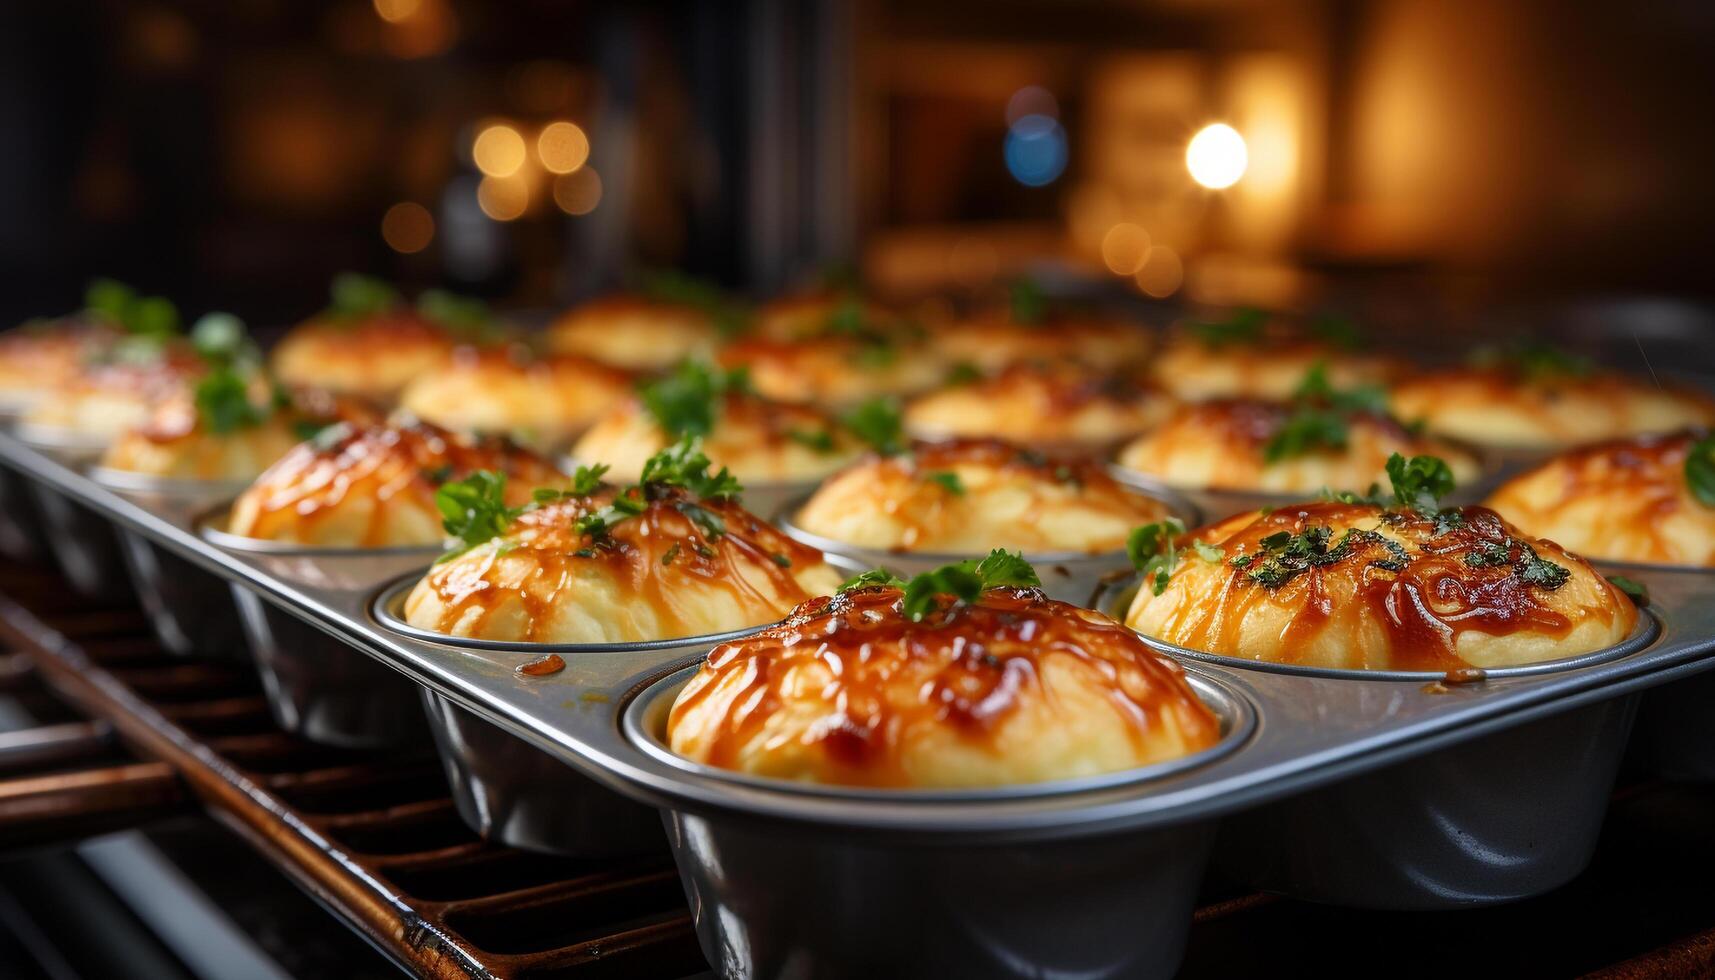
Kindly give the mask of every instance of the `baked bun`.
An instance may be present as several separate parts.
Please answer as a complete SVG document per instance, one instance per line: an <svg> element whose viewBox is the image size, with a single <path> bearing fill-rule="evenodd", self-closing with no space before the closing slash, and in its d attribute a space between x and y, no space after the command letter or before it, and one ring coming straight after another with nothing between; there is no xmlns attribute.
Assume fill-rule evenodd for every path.
<svg viewBox="0 0 1715 980"><path fill-rule="evenodd" d="M255 421L218 431L198 409L195 396L187 391L166 400L143 426L129 430L110 444L100 463L104 468L176 480L250 482L309 435L335 423L372 424L379 420L367 406L318 392L296 392L287 406L267 408ZM272 397L272 392L262 392L256 401Z"/></svg>
<svg viewBox="0 0 1715 980"><path fill-rule="evenodd" d="M655 301L635 295L617 295L591 301L567 311L548 329L548 344L554 352L582 356L629 371L661 371L689 358L706 358L712 356L722 337L718 325L705 308L688 304Z"/></svg>
<svg viewBox="0 0 1715 980"><path fill-rule="evenodd" d="M1290 398L1308 373L1321 365L1331 386L1340 390L1385 383L1402 375L1404 367L1388 357L1364 353L1284 326L1259 315L1241 315L1226 323L1193 325L1177 329L1150 361L1150 374L1156 385L1184 402L1223 398L1254 398L1280 401Z"/></svg>
<svg viewBox="0 0 1715 980"><path fill-rule="evenodd" d="M841 579L816 550L795 542L733 502L696 498L680 487L650 486L647 491L606 489L552 503L518 517L505 534L433 567L408 595L404 613L411 626L457 636L523 643L619 643L680 638L727 632L777 621L801 601L836 589ZM620 518L600 534L580 530L579 521L610 506L621 491L637 501L642 513Z"/></svg>
<svg viewBox="0 0 1715 980"><path fill-rule="evenodd" d="M945 377L944 367L925 345L915 341L873 341L842 336L825 336L785 342L760 338L744 339L723 349L719 358L722 366L748 368L756 392L775 401L839 407L850 406L872 398L914 394L934 387Z"/></svg>
<svg viewBox="0 0 1715 980"><path fill-rule="evenodd" d="M1482 472L1475 456L1448 443L1413 433L1388 416L1373 412L1316 412L1313 418L1284 403L1245 399L1223 399L1182 406L1158 426L1121 450L1118 465L1175 486L1251 492L1314 494L1323 489L1361 491L1386 479L1385 466L1390 455L1436 455L1447 462L1459 484L1473 482ZM1330 423L1341 438L1329 441L1323 428L1324 439L1293 437Z"/></svg>
<svg viewBox="0 0 1715 980"><path fill-rule="evenodd" d="M1020 364L972 383L947 387L915 399L906 409L903 422L910 433L918 438L998 437L1029 445L1096 449L1109 448L1157 423L1171 408L1164 396L1120 378L1072 365L1049 366Z"/></svg>
<svg viewBox="0 0 1715 980"><path fill-rule="evenodd" d="M919 444L907 455L865 458L826 481L795 515L794 523L805 532L860 548L943 554L985 553L996 547L1038 554L1057 552L1105 553L1121 549L1133 527L1162 519L1169 513L1165 503L1118 484L1099 462L1077 458L1058 459L992 439Z"/></svg>
<svg viewBox="0 0 1715 980"><path fill-rule="evenodd" d="M421 421L394 425L339 425L294 448L260 476L234 503L226 530L231 534L309 547L339 548L430 547L443 542L442 518L434 497L440 484L465 478L481 469L508 475L508 504L517 507L529 502L531 488L564 486L567 478L548 461L501 438L459 435Z"/></svg>
<svg viewBox="0 0 1715 980"><path fill-rule="evenodd" d="M1243 514L1191 533L1210 554L1185 553L1158 596L1151 587L1142 588L1127 614L1126 623L1144 634L1188 648L1244 659L1329 668L1437 671L1515 666L1592 652L1622 642L1635 627L1639 613L1631 600L1582 560L1549 541L1530 538L1485 507L1428 513L1363 504L1325 502Z"/></svg>
<svg viewBox="0 0 1715 980"><path fill-rule="evenodd" d="M1089 315L1064 315L1050 317L1039 323L1018 323L1009 316L993 315L940 325L934 330L932 340L941 357L949 364L967 365L985 373L994 373L1016 365L1069 363L1104 372L1113 372L1141 362L1152 347L1152 336L1136 324Z"/></svg>
<svg viewBox="0 0 1715 980"><path fill-rule="evenodd" d="M390 405L413 379L447 365L457 344L445 329L405 306L356 318L322 316L293 327L271 352L272 371L284 382L293 386L314 387Z"/></svg>
<svg viewBox="0 0 1715 980"><path fill-rule="evenodd" d="M22 411L76 379L86 363L112 347L119 337L119 331L83 317L29 323L0 335L0 411Z"/></svg>
<svg viewBox="0 0 1715 980"><path fill-rule="evenodd" d="M1588 442L1715 424L1715 402L1700 392L1662 386L1613 373L1591 369L1556 371L1524 370L1504 364L1464 367L1431 373L1395 387L1390 404L1398 418L1424 424L1430 431L1478 445L1532 449L1560 448Z"/></svg>
<svg viewBox="0 0 1715 980"><path fill-rule="evenodd" d="M717 372L690 365L669 378L643 387L641 396L624 401L600 418L576 444L571 455L580 462L609 464L613 478L634 482L639 477L647 459L669 446L676 436L687 432L702 433L702 448L716 466L723 466L745 484L801 483L818 480L856 458L862 449L843 428L812 407L768 401L746 389L725 385Z"/></svg>
<svg viewBox="0 0 1715 980"><path fill-rule="evenodd" d="M1689 481L1686 463L1695 452L1707 460L1701 470L1715 474L1714 445L1689 432L1608 442L1567 452L1505 483L1485 502L1530 535L1548 538L1592 559L1715 567L1715 505L1698 500Z"/></svg>
<svg viewBox="0 0 1715 980"><path fill-rule="evenodd" d="M135 427L144 425L162 403L182 393L207 369L203 360L181 341L172 340L155 347L140 347L123 358L86 362L77 374L35 402L26 412L22 420L31 425L63 431L98 441L110 440Z"/></svg>
<svg viewBox="0 0 1715 980"><path fill-rule="evenodd" d="M631 391L631 379L623 372L577 355L556 355L534 358L520 351L492 350L480 352L466 349L446 363L416 378L401 394L400 407L418 417L452 430L504 434L543 453L563 450L579 434Z"/></svg>
<svg viewBox="0 0 1715 980"><path fill-rule="evenodd" d="M963 788L1023 784L1100 775L1180 758L1211 747L1220 739L1220 722L1198 698L1175 663L1150 651L1135 635L1098 613L1046 598L1036 589L990 589L970 604L951 604L947 597L919 623L903 615L897 587L870 587L812 600L777 627L719 646L679 695L667 721L670 749L693 761L752 775L809 783L898 788Z"/></svg>

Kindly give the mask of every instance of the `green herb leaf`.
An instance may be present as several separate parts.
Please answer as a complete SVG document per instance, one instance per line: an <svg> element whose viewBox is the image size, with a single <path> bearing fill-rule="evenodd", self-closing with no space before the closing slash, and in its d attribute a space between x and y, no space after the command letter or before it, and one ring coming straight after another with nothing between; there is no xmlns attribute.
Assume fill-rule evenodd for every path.
<svg viewBox="0 0 1715 980"><path fill-rule="evenodd" d="M180 317L176 306L166 298L141 296L125 284L109 279L97 279L88 285L85 295L85 310L136 338L160 341L177 334L180 328Z"/></svg>
<svg viewBox="0 0 1715 980"><path fill-rule="evenodd" d="M896 402L885 398L875 398L860 404L844 416L841 421L847 429L882 456L898 455L906 451L908 444L904 434L902 413Z"/></svg>
<svg viewBox="0 0 1715 980"><path fill-rule="evenodd" d="M1223 549L1208 542L1200 540L1194 540L1190 543L1192 548L1200 559L1213 563L1218 563L1224 559L1225 553Z"/></svg>
<svg viewBox="0 0 1715 980"><path fill-rule="evenodd" d="M842 592L871 587L903 587L907 582L889 570L881 569L871 569L851 577L842 584L838 591Z"/></svg>
<svg viewBox="0 0 1715 980"><path fill-rule="evenodd" d="M346 271L335 276L330 285L330 303L327 314L340 319L354 320L386 313L401 305L402 299L394 287L380 279Z"/></svg>
<svg viewBox="0 0 1715 980"><path fill-rule="evenodd" d="M1533 338L1524 338L1478 349L1471 357L1471 362L1480 367L1497 367L1514 371L1527 380L1534 382L1548 382L1560 379L1582 377L1591 373L1596 366L1590 359Z"/></svg>
<svg viewBox="0 0 1715 980"><path fill-rule="evenodd" d="M651 484L684 487L703 500L735 500L742 494L743 486L723 467L713 474L708 473L711 462L702 450L700 440L693 437L686 437L649 458L643 467L640 484L645 489Z"/></svg>
<svg viewBox="0 0 1715 980"><path fill-rule="evenodd" d="M1632 599L1634 603L1640 607L1648 606L1650 601L1648 586L1643 583L1624 576L1611 575L1607 577L1610 582Z"/></svg>
<svg viewBox="0 0 1715 980"><path fill-rule="evenodd" d="M748 370L742 366L728 371L695 361L685 361L666 377L639 385L639 396L645 408L669 438L675 440L688 436L708 436L719 418L725 396L730 393L745 393L751 391Z"/></svg>
<svg viewBox="0 0 1715 980"><path fill-rule="evenodd" d="M1392 484L1394 499L1398 505L1426 513L1438 511L1438 500L1455 490L1455 480L1450 468L1446 462L1435 456L1425 455L1415 456L1408 460L1398 453L1393 453L1386 464L1386 471Z"/></svg>
<svg viewBox="0 0 1715 980"><path fill-rule="evenodd" d="M252 403L247 382L239 373L228 366L212 370L199 380L194 390L194 401L199 417L210 433L225 434L262 424L269 416L269 411Z"/></svg>
<svg viewBox="0 0 1715 980"><path fill-rule="evenodd" d="M786 437L790 440L821 454L830 454L836 450L836 446L833 433L825 429L819 430L810 430L795 428L788 428L785 432Z"/></svg>
<svg viewBox="0 0 1715 980"><path fill-rule="evenodd" d="M1266 312L1252 308L1242 308L1234 311L1226 320L1192 322L1189 326L1189 331L1207 346L1216 347L1231 344L1247 344L1260 340L1269 318Z"/></svg>
<svg viewBox="0 0 1715 980"><path fill-rule="evenodd" d="M926 474L926 479L941 486L950 494L961 497L965 495L966 490L958 474L952 471L938 471Z"/></svg>
<svg viewBox="0 0 1715 980"><path fill-rule="evenodd" d="M1710 435L1693 444L1688 452L1683 469L1688 486L1695 499L1704 506L1715 508L1715 435Z"/></svg>
<svg viewBox="0 0 1715 980"><path fill-rule="evenodd" d="M480 300L455 294L445 290L431 289L419 294L416 306L418 313L424 318L473 343L486 344L499 340L501 329L486 304Z"/></svg>
<svg viewBox="0 0 1715 980"><path fill-rule="evenodd" d="M915 576L905 584L900 612L914 621L919 621L936 609L938 596L951 595L960 603L975 603L986 590L1003 587L1038 587L1040 582L1032 566L1019 555L996 549L983 559L968 559Z"/></svg>
<svg viewBox="0 0 1715 980"><path fill-rule="evenodd" d="M661 563L664 566L670 566L680 552L680 544L675 542L662 554Z"/></svg>
<svg viewBox="0 0 1715 980"><path fill-rule="evenodd" d="M458 543L438 560L443 562L504 534L510 526L523 512L523 508L508 508L505 503L506 475L494 471L478 470L461 480L443 484L436 492L435 503L443 518L443 528Z"/></svg>
<svg viewBox="0 0 1715 980"><path fill-rule="evenodd" d="M1278 588L1303 572L1343 560L1362 546L1380 546L1382 553L1368 561L1369 566L1396 572L1404 570L1409 559L1404 547L1392 539L1373 531L1348 528L1336 543L1332 541L1332 528L1314 524L1300 532L1282 531L1261 538L1256 552L1237 554L1227 562L1231 567L1242 570L1250 581L1270 590Z"/></svg>
<svg viewBox="0 0 1715 980"><path fill-rule="evenodd" d="M1292 411L1263 447L1264 462L1271 464L1305 455L1320 449L1341 450L1348 446L1349 432L1345 418L1338 413L1308 406L1298 406Z"/></svg>
<svg viewBox="0 0 1715 980"><path fill-rule="evenodd" d="M1142 575L1144 581L1155 595L1162 595L1177 564L1176 540L1187 532L1183 522L1177 518L1168 518L1162 521L1143 525L1134 529L1128 537L1126 549L1129 560Z"/></svg>

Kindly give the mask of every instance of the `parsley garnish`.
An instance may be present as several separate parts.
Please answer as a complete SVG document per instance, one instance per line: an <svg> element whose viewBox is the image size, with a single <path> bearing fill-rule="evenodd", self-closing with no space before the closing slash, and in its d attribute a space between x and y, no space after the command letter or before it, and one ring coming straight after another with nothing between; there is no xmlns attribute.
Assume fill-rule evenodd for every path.
<svg viewBox="0 0 1715 980"><path fill-rule="evenodd" d="M952 471L939 471L926 474L926 479L941 486L950 494L961 497L965 495L966 491L961 479L957 473Z"/></svg>
<svg viewBox="0 0 1715 980"><path fill-rule="evenodd" d="M237 317L223 313L211 313L198 320L191 333L191 344L207 365L207 371L194 387L193 398L199 417L210 433L224 434L261 425L278 409L290 405L290 397L275 385L270 401L259 404L251 400L251 386L261 370L262 357L258 348L248 337L244 324Z"/></svg>
<svg viewBox="0 0 1715 980"><path fill-rule="evenodd" d="M388 283L378 278L347 272L335 276L330 285L330 305L325 314L343 320L355 320L386 313L402 304L400 294Z"/></svg>
<svg viewBox="0 0 1715 980"><path fill-rule="evenodd" d="M902 587L906 584L905 580L890 571L883 569L871 569L854 576L845 581L840 587L838 591L843 592L864 588L877 587Z"/></svg>
<svg viewBox="0 0 1715 980"><path fill-rule="evenodd" d="M682 487L704 500L734 500L742 493L743 488L739 481L723 466L713 475L708 472L711 462L702 450L700 440L688 436L659 452L646 461L641 474L640 486L657 485Z"/></svg>
<svg viewBox="0 0 1715 980"><path fill-rule="evenodd" d="M902 613L913 621L919 621L936 609L936 599L942 595L951 595L961 604L975 603L986 590L1002 587L1038 587L1040 582L1032 566L1019 555L996 549L983 559L968 559L915 576L905 584L900 608Z"/></svg>
<svg viewBox="0 0 1715 980"><path fill-rule="evenodd" d="M1479 367L1498 367L1512 370L1529 381L1538 382L1586 376L1594 370L1594 364L1588 358L1568 352L1556 346L1534 339L1518 339L1506 344L1479 349L1472 356L1471 361Z"/></svg>
<svg viewBox="0 0 1715 980"><path fill-rule="evenodd" d="M1205 346L1216 347L1231 344L1246 344L1259 340L1268 320L1267 312L1252 308L1245 308L1234 311L1226 320L1192 322L1188 328Z"/></svg>
<svg viewBox="0 0 1715 980"><path fill-rule="evenodd" d="M672 374L658 380L639 384L639 396L645 408L670 439L677 440L686 436L706 436L711 433L719 417L724 397L730 393L746 393L750 391L748 369L740 367L727 371L694 361L680 363Z"/></svg>
<svg viewBox="0 0 1715 980"><path fill-rule="evenodd" d="M498 339L501 330L485 302L476 299L462 296L444 290L432 289L419 294L416 306L419 315L448 331L473 343L489 343Z"/></svg>
<svg viewBox="0 0 1715 980"><path fill-rule="evenodd" d="M836 445L832 432L826 429L816 430L799 429L794 427L786 429L784 434L790 440L821 454L829 454L835 451Z"/></svg>
<svg viewBox="0 0 1715 980"><path fill-rule="evenodd" d="M1699 440L1690 447L1683 468L1684 474L1691 493L1700 504L1707 507L1715 507L1715 434Z"/></svg>
<svg viewBox="0 0 1715 980"><path fill-rule="evenodd" d="M1613 575L1607 577L1609 581L1627 595L1637 605L1641 607L1649 605L1650 600L1648 587L1643 583L1624 576Z"/></svg>
<svg viewBox="0 0 1715 980"><path fill-rule="evenodd" d="M478 470L462 480L443 484L436 492L435 502L443 518L444 530L460 544L441 556L438 562L445 562L505 533L515 519L523 513L524 508L508 508L505 503L506 475L492 471Z"/></svg>
<svg viewBox="0 0 1715 980"><path fill-rule="evenodd" d="M180 317L175 304L162 297L151 297L138 295L131 287L112 279L96 279L89 284L85 293L85 312L114 326L134 337L160 341L177 334L180 328Z"/></svg>
<svg viewBox="0 0 1715 980"><path fill-rule="evenodd" d="M904 434L901 409L894 401L884 398L875 398L861 404L846 414L841 420L844 426L858 438L883 456L893 456L905 452L908 444Z"/></svg>
<svg viewBox="0 0 1715 980"><path fill-rule="evenodd" d="M663 554L661 561L662 566L670 566L680 552L680 543L674 542Z"/></svg>
<svg viewBox="0 0 1715 980"><path fill-rule="evenodd" d="M1306 454L1320 448L1343 449L1348 445L1350 416L1359 413L1383 413L1386 409L1386 394L1380 386L1366 385L1343 391L1336 390L1328 380L1326 362L1318 361L1310 368L1292 396L1292 412L1264 446L1264 458L1268 464Z"/></svg>
<svg viewBox="0 0 1715 980"><path fill-rule="evenodd" d="M1128 537L1126 551L1129 559L1155 595L1162 595L1178 563L1177 539L1187 533L1183 521L1170 517L1162 521L1143 525L1134 529Z"/></svg>
<svg viewBox="0 0 1715 980"><path fill-rule="evenodd" d="M1371 560L1369 565L1396 572L1403 571L1409 557L1399 543L1374 531L1348 528L1332 546L1332 529L1323 525L1314 525L1300 532L1280 531L1266 536L1258 542L1259 551L1237 555L1228 562L1232 567L1244 571L1247 578L1267 589L1276 589L1307 570L1335 563L1351 555L1357 548L1367 545L1380 545L1387 555Z"/></svg>
<svg viewBox="0 0 1715 980"><path fill-rule="evenodd" d="M1446 462L1432 455L1418 455L1408 460L1396 452L1387 460L1386 471L1392 485L1394 502L1400 506L1424 513L1437 513L1439 499L1451 493L1455 488L1455 481L1451 469Z"/></svg>

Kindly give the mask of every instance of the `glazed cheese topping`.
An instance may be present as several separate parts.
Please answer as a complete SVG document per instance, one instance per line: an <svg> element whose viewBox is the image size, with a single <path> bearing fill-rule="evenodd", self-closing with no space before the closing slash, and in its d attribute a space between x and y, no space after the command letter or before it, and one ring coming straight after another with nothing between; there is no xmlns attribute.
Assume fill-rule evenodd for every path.
<svg viewBox="0 0 1715 980"><path fill-rule="evenodd" d="M664 369L689 358L706 357L713 353L721 337L707 313L692 306L648 301L644 298L621 295L597 300L568 311L550 328L548 338L551 348L557 352L583 356L626 370L651 371Z"/></svg>
<svg viewBox="0 0 1715 980"><path fill-rule="evenodd" d="M1529 538L1487 508L1473 507L1427 515L1411 511L1386 511L1374 505L1325 502L1241 515L1192 533L1220 554L1186 558L1159 595L1143 587L1126 617L1138 631L1184 647L1248 659L1336 668L1434 670L1511 666L1571 656L1612 646L1631 633L1639 615L1632 601L1588 565L1551 542Z"/></svg>
<svg viewBox="0 0 1715 980"><path fill-rule="evenodd" d="M1468 367L1434 373L1396 387L1391 403L1395 415L1408 421L1423 420L1431 431L1480 445L1528 448L1549 448L1715 424L1715 401L1698 392L1657 386L1614 374L1592 372L1583 374L1529 375L1500 368Z"/></svg>
<svg viewBox="0 0 1715 980"><path fill-rule="evenodd" d="M564 486L567 477L543 458L500 439L459 436L423 422L397 426L343 426L296 447L265 472L235 501L227 530L236 535L315 547L370 548L438 545L444 537L434 495L441 483L462 479L481 469L508 475L508 504L516 506L527 502L532 488Z"/></svg>
<svg viewBox="0 0 1715 980"><path fill-rule="evenodd" d="M651 487L647 509L595 536L579 528L579 520L612 502L614 489L551 504L520 516L508 533L434 567L407 597L406 617L415 626L458 636L523 642L602 643L672 639L725 632L774 622L807 598L835 590L841 578L815 550L798 544L733 503L695 499L683 490Z"/></svg>
<svg viewBox="0 0 1715 980"><path fill-rule="evenodd" d="M721 397L713 426L702 441L702 448L716 466L724 466L744 484L807 482L819 479L853 460L861 451L848 434L824 415L808 406L777 403L733 391ZM615 479L633 481L640 476L646 460L673 442L640 400L630 399L607 413L577 442L571 454L579 461L607 463Z"/></svg>
<svg viewBox="0 0 1715 980"><path fill-rule="evenodd" d="M1176 486L1242 491L1313 494L1325 488L1362 492L1374 483L1386 483L1385 466L1390 455L1435 455L1448 463L1461 486L1480 478L1481 466L1472 455L1445 442L1416 435L1385 416L1362 412L1342 416L1345 446L1314 444L1304 451L1269 460L1270 450L1292 417L1292 409L1283 403L1251 400L1227 399L1182 406L1159 426L1124 448L1117 458L1121 466Z"/></svg>
<svg viewBox="0 0 1715 980"><path fill-rule="evenodd" d="M1019 365L972 384L951 387L916 399L905 411L905 424L913 435L927 439L959 437L998 437L1033 445L1075 448L1105 448L1141 432L1162 419L1170 407L1167 398L1123 380L1078 368Z"/></svg>
<svg viewBox="0 0 1715 980"><path fill-rule="evenodd" d="M1578 553L1596 559L1704 566L1715 566L1715 508L1696 499L1687 480L1686 461L1698 437L1685 433L1616 441L1568 452L1504 484L1486 503L1529 534L1557 541Z"/></svg>
<svg viewBox="0 0 1715 980"><path fill-rule="evenodd" d="M970 605L945 606L916 623L900 613L900 590L881 586L810 601L780 626L717 647L679 696L669 715L667 734L671 749L697 762L754 775L812 783L903 788L983 787L1092 776L1178 758L1213 746L1220 738L1219 721L1194 693L1175 663L1150 651L1136 636L1102 615L1044 597L1035 590L992 590Z"/></svg>
<svg viewBox="0 0 1715 980"><path fill-rule="evenodd" d="M909 455L863 460L828 480L799 511L794 523L809 533L862 548L953 554L984 553L994 547L1031 553L1060 552L1103 553L1122 548L1132 528L1167 517L1168 509L1161 501L1129 489L1114 480L1098 462L1076 459L1061 460L996 441L960 441L919 445Z"/></svg>
<svg viewBox="0 0 1715 980"><path fill-rule="evenodd" d="M401 397L401 407L419 417L452 430L503 434L544 453L562 450L604 412L628 395L632 387L628 375L583 357L567 355L533 359L498 350L479 354L467 350L445 365L420 376L407 387Z"/></svg>
<svg viewBox="0 0 1715 980"><path fill-rule="evenodd" d="M391 403L412 379L447 364L456 344L446 331L404 307L395 313L375 315L352 321L325 318L308 321L291 330L272 351L271 361L274 372L284 383L370 398L380 403Z"/></svg>

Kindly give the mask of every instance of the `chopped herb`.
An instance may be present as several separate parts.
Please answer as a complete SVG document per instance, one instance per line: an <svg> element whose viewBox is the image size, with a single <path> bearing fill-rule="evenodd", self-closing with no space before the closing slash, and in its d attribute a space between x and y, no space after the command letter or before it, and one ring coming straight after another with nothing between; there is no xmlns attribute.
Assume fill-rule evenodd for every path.
<svg viewBox="0 0 1715 980"><path fill-rule="evenodd" d="M1512 564L1512 549L1509 542L1484 541L1463 556L1465 564L1472 568L1486 568Z"/></svg>
<svg viewBox="0 0 1715 980"><path fill-rule="evenodd" d="M513 521L522 513L522 508L508 508L505 503L506 475L492 471L479 470L462 480L443 484L436 492L435 502L442 515L444 529L458 544L438 560L443 562L504 534Z"/></svg>
<svg viewBox="0 0 1715 980"><path fill-rule="evenodd" d="M1580 377L1590 374L1595 366L1591 360L1538 340L1526 338L1480 349L1471 356L1471 362L1480 367L1496 367L1513 371L1528 381L1541 382Z"/></svg>
<svg viewBox="0 0 1715 980"><path fill-rule="evenodd" d="M340 319L358 319L383 314L399 306L402 301L398 292L388 283L380 279L359 274L347 272L335 276L330 285L330 304L327 314Z"/></svg>
<svg viewBox="0 0 1715 980"><path fill-rule="evenodd" d="M950 594L960 603L974 603L986 590L1002 587L1038 587L1040 582L1032 566L1019 555L996 549L983 559L968 559L915 576L905 586L900 608L902 613L913 621L919 621L935 610L937 597Z"/></svg>
<svg viewBox="0 0 1715 980"><path fill-rule="evenodd" d="M1648 585L1624 576L1613 575L1607 577L1610 582L1633 600L1635 604L1641 607L1649 605L1650 600Z"/></svg>
<svg viewBox="0 0 1715 980"><path fill-rule="evenodd" d="M539 488L533 491L533 502L538 505L546 505L569 499L585 497L595 492L601 486L603 478L610 468L607 464L597 464L592 466L579 466L573 476L572 485L569 489Z"/></svg>
<svg viewBox="0 0 1715 980"><path fill-rule="evenodd" d="M743 487L724 466L711 475L708 471L712 463L702 451L700 439L686 437L649 458L643 468L640 484L646 487L650 484L683 487L703 500L734 500L742 493Z"/></svg>
<svg viewBox="0 0 1715 980"><path fill-rule="evenodd" d="M1133 530L1127 540L1126 549L1128 557L1155 595L1162 595L1177 564L1176 540L1187 532L1182 521L1171 517L1159 522L1143 525Z"/></svg>
<svg viewBox="0 0 1715 980"><path fill-rule="evenodd" d="M1193 322L1189 326L1190 332L1206 346L1216 347L1232 344L1249 344L1261 339L1264 328L1268 321L1268 315L1263 311L1251 308L1235 310L1226 320Z"/></svg>
<svg viewBox="0 0 1715 980"><path fill-rule="evenodd" d="M419 315L448 331L474 343L491 343L499 338L501 330L486 304L480 300L437 289L430 289L419 295L416 306Z"/></svg>
<svg viewBox="0 0 1715 980"><path fill-rule="evenodd" d="M1270 464L1304 455L1320 449L1343 450L1348 444L1348 427L1345 419L1340 414L1312 406L1299 406L1293 410L1263 447L1264 461Z"/></svg>
<svg viewBox="0 0 1715 980"><path fill-rule="evenodd" d="M251 402L249 395L249 387L243 378L230 368L213 370L198 382L194 391L194 402L200 419L211 433L224 434L261 425L267 418L269 413Z"/></svg>
<svg viewBox="0 0 1715 980"><path fill-rule="evenodd" d="M954 496L965 496L966 490L958 474L952 471L938 471L926 474L926 479L943 487L946 491Z"/></svg>
<svg viewBox="0 0 1715 980"><path fill-rule="evenodd" d="M1009 287L1009 302L1012 322L1028 325L1040 324L1045 317L1047 304L1046 298L1039 284L1029 278L1022 277L1013 281Z"/></svg>
<svg viewBox="0 0 1715 980"><path fill-rule="evenodd" d="M838 591L843 592L857 589L873 587L904 587L906 581L890 571L883 569L871 569L851 577L842 584Z"/></svg>
<svg viewBox="0 0 1715 980"><path fill-rule="evenodd" d="M662 566L670 566L680 552L680 544L674 541L664 553L661 559Z"/></svg>
<svg viewBox="0 0 1715 980"><path fill-rule="evenodd" d="M832 431L826 430L811 430L795 428L788 428L785 432L786 437L790 440L821 454L828 454L836 451L836 445Z"/></svg>
<svg viewBox="0 0 1715 980"><path fill-rule="evenodd" d="M1213 563L1220 562L1225 556L1223 549L1208 542L1197 539L1190 542L1192 548L1201 560Z"/></svg>
<svg viewBox="0 0 1715 980"><path fill-rule="evenodd" d="M712 559L717 556L715 550L707 544L701 541L693 542L693 548L699 556L705 559Z"/></svg>
<svg viewBox="0 0 1715 980"><path fill-rule="evenodd" d="M1683 468L1688 487L1696 500L1705 507L1715 507L1715 434L1699 440L1690 447Z"/></svg>
<svg viewBox="0 0 1715 980"><path fill-rule="evenodd" d="M748 369L740 367L728 371L695 361L684 361L669 376L639 385L639 396L645 408L671 440L678 440L688 435L705 437L711 433L719 417L724 397L730 393L750 392Z"/></svg>
<svg viewBox="0 0 1715 980"><path fill-rule="evenodd" d="M180 317L176 306L166 298L139 296L131 287L111 279L98 279L91 282L85 291L85 312L133 336L158 342L179 333Z"/></svg>
<svg viewBox="0 0 1715 980"><path fill-rule="evenodd" d="M793 565L791 559L786 555L779 553L772 553L770 556L776 565L783 568L789 568Z"/></svg>
<svg viewBox="0 0 1715 980"><path fill-rule="evenodd" d="M717 539L726 533L725 521L718 515L697 504L686 501L681 501L675 505L677 509L699 527L709 539Z"/></svg>
<svg viewBox="0 0 1715 980"><path fill-rule="evenodd" d="M1398 453L1393 453L1387 462L1386 471L1392 484L1394 501L1400 506L1426 513L1437 512L1439 499L1448 495L1455 489L1455 481L1451 469L1445 461L1430 455L1415 456L1408 460Z"/></svg>
<svg viewBox="0 0 1715 980"><path fill-rule="evenodd" d="M1520 541L1521 555L1515 566L1520 578L1524 583L1552 591L1562 586L1570 578L1570 571L1566 568L1539 556L1529 544Z"/></svg>
<svg viewBox="0 0 1715 980"><path fill-rule="evenodd" d="M844 416L841 421L856 437L884 456L898 455L905 452L908 444L904 434L902 416L899 406L889 398L875 398L860 404Z"/></svg>
<svg viewBox="0 0 1715 980"><path fill-rule="evenodd" d="M1266 589L1277 589L1304 571L1338 562L1350 556L1360 547L1379 546L1386 553L1367 562L1371 566L1395 572L1404 570L1409 557L1400 543L1374 531L1348 528L1337 542L1332 542L1332 529L1326 526L1314 525L1300 532L1282 531L1265 536L1258 543L1259 551L1237 555L1228 562L1233 567L1243 571L1248 579Z"/></svg>

